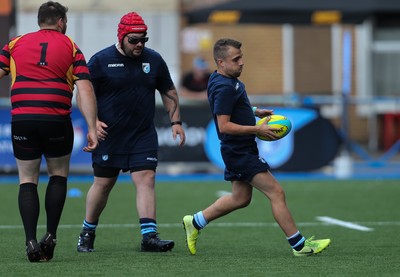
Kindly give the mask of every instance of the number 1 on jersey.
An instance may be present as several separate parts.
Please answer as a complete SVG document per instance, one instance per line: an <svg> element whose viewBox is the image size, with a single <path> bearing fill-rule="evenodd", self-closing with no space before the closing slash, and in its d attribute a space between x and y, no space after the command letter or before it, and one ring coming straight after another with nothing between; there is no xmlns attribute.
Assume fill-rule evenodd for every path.
<svg viewBox="0 0 400 277"><path fill-rule="evenodd" d="M49 64L46 61L46 55L48 44L49 43L40 43L41 48L42 47L40 60L37 64L37 65L42 66L46 66Z"/></svg>

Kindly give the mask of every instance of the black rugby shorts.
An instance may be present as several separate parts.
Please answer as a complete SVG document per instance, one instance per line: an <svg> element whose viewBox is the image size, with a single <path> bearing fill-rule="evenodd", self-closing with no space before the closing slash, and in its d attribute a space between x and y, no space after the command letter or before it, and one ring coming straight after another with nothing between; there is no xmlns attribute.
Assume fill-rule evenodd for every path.
<svg viewBox="0 0 400 277"><path fill-rule="evenodd" d="M145 152L130 154L102 154L92 153L92 159L94 172L94 176L99 177L111 178L117 176L121 170L124 172L128 171L132 172L146 170L151 170L156 171L158 163L158 159L157 150Z"/></svg>
<svg viewBox="0 0 400 277"><path fill-rule="evenodd" d="M267 171L271 168L266 161L261 157L259 155L258 149L256 144L254 142L254 145L246 146L242 148L238 147L234 148L221 146L221 150L222 156L226 167L224 174L224 179L227 181L243 181L250 182L256 174Z"/></svg>
<svg viewBox="0 0 400 277"><path fill-rule="evenodd" d="M43 155L49 158L57 158L71 153L73 148L74 135L72 123L71 121L39 121L31 120L33 121L26 120L28 121L16 121L11 123L12 142L14 155L17 159L24 160L31 160L40 158Z"/></svg>

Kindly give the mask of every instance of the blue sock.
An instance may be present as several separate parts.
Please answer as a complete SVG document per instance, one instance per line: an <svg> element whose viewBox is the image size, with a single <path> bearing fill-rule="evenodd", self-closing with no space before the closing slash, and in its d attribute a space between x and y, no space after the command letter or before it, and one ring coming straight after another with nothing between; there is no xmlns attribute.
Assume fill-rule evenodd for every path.
<svg viewBox="0 0 400 277"><path fill-rule="evenodd" d="M300 251L303 247L304 245L305 239L298 230L295 234L289 237L287 237L287 239L292 248L296 250L296 251Z"/></svg>
<svg viewBox="0 0 400 277"><path fill-rule="evenodd" d="M88 231L96 231L97 225L98 225L98 221L94 222L95 223L90 223L85 220L83 222L83 230Z"/></svg>
<svg viewBox="0 0 400 277"><path fill-rule="evenodd" d="M139 223L140 221L141 230L141 234L145 237L151 234L157 233L157 224L155 220L154 219L146 218L140 218Z"/></svg>
<svg viewBox="0 0 400 277"><path fill-rule="evenodd" d="M204 217L202 211L197 212L199 213L194 214L193 225L199 230L204 228L208 223Z"/></svg>

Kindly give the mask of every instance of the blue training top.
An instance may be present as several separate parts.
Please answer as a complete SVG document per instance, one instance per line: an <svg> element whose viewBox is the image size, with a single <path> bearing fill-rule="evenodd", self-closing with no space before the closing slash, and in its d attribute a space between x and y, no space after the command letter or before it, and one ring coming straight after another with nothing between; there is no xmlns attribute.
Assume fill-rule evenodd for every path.
<svg viewBox="0 0 400 277"><path fill-rule="evenodd" d="M115 44L98 52L89 60L88 64L97 100L99 120L108 124L106 140L100 142L98 148L93 152L99 154L130 154L159 149L157 135L153 120L155 113L155 90L164 93L174 86L167 65L159 53L151 49L145 47L141 56L137 58L133 58L122 55L117 49Z"/></svg>
<svg viewBox="0 0 400 277"><path fill-rule="evenodd" d="M231 117L230 121L237 124L241 125L254 126L256 122L245 88L245 86L241 81L236 78L229 78L214 71L210 77L208 85L208 97L210 106L213 116L218 136L221 141L221 146L228 146L231 148L242 147L246 145L250 146L254 146L255 142L255 135L238 135L220 134L217 119L217 115L230 115Z"/></svg>

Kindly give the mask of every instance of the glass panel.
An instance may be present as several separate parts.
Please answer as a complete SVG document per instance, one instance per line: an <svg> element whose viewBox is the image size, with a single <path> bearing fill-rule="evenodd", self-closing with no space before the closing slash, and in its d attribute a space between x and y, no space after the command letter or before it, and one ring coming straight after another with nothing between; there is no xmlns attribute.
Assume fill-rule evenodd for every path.
<svg viewBox="0 0 400 277"><path fill-rule="evenodd" d="M400 51L398 52L376 53L373 54L373 64L374 92L374 96L400 96Z"/></svg>
<svg viewBox="0 0 400 277"><path fill-rule="evenodd" d="M374 40L377 41L389 41L400 40L400 28L380 28L374 31Z"/></svg>

